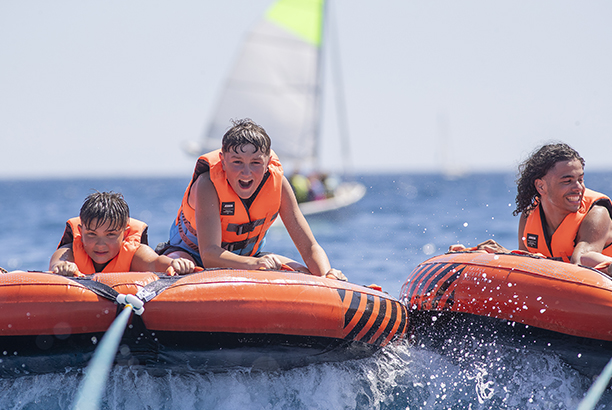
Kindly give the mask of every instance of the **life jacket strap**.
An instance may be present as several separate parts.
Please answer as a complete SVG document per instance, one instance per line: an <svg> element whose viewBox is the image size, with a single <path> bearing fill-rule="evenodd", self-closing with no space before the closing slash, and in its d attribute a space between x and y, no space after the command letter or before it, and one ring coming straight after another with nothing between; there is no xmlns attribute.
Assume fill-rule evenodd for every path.
<svg viewBox="0 0 612 410"><path fill-rule="evenodd" d="M238 235L243 235L241 234L252 232L255 228L264 224L266 218L262 218L257 220L241 224L237 224L231 223L227 225L227 232L234 232Z"/></svg>
<svg viewBox="0 0 612 410"><path fill-rule="evenodd" d="M222 248L227 250L231 252L233 252L236 250L244 249L245 248L249 245L253 243L257 242L258 238L257 236L242 241L232 242L223 242L221 245Z"/></svg>

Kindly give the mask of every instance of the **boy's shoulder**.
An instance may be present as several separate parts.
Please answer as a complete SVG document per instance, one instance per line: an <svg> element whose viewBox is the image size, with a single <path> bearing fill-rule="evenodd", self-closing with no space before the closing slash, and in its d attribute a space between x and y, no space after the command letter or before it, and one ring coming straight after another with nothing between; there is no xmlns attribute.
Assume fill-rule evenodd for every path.
<svg viewBox="0 0 612 410"><path fill-rule="evenodd" d="M67 221L63 235L58 246L58 249L65 246L66 245L70 245L71 248L74 240L73 224L71 222L76 218L71 218L71 220Z"/></svg>

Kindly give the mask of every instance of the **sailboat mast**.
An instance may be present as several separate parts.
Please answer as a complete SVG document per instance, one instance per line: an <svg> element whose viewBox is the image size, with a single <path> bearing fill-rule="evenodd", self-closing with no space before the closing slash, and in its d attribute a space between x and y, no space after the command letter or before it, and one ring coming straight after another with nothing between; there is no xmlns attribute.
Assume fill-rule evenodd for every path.
<svg viewBox="0 0 612 410"><path fill-rule="evenodd" d="M328 58L331 71L331 78L334 88L332 97L335 103L335 111L341 150L339 154L342 159L342 173L346 175L352 173L350 137L348 126L348 120L344 92L338 34L332 22L331 11L331 0L322 1L321 44L318 50L318 59L315 101L315 162L316 168L320 168L321 130L322 126L324 89L326 60Z"/></svg>
<svg viewBox="0 0 612 410"><path fill-rule="evenodd" d="M320 160L321 139L322 121L323 115L322 108L324 75L325 43L327 16L327 4L328 0L323 0L321 3L320 38L321 39L317 51L317 58L316 77L315 84L313 113L314 121L314 169L320 169L321 165Z"/></svg>
<svg viewBox="0 0 612 410"><path fill-rule="evenodd" d="M327 30L329 39L327 43L331 44L330 48L333 52L329 54L333 81L335 88L334 92L336 105L336 116L338 123L338 131L340 136L340 140L342 161L342 170L345 175L353 173L351 157L352 157L348 119L345 98L344 85L342 76L342 72L339 41L338 37L338 33L335 26L331 25ZM331 11L327 10L328 14Z"/></svg>

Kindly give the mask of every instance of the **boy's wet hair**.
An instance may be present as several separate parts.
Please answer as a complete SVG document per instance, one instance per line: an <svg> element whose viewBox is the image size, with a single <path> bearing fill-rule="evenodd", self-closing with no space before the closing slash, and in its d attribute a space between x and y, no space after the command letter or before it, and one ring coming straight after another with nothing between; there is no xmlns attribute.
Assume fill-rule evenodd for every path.
<svg viewBox="0 0 612 410"><path fill-rule="evenodd" d="M128 205L121 193L109 192L96 192L87 196L80 210L80 214L81 224L88 229L94 230L102 226L108 221L110 230L119 230L124 229L127 225L130 217Z"/></svg>
<svg viewBox="0 0 612 410"><path fill-rule="evenodd" d="M256 148L256 152L259 151L266 155L270 155L271 141L264 128L257 124L252 120L248 118L231 121L233 125L224 135L222 141L222 152L228 152L231 150L237 153L239 148L245 145L251 144Z"/></svg>

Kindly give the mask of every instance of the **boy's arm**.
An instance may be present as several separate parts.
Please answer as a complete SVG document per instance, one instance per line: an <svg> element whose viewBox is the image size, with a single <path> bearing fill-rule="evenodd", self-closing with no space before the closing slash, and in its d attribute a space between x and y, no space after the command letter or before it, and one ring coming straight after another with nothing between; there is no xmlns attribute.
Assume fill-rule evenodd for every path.
<svg viewBox="0 0 612 410"><path fill-rule="evenodd" d="M208 173L202 173L192 187L189 200L195 210L196 226L200 254L203 264L206 268L222 267L242 269L281 269L282 263L276 255L268 255L258 258L238 255L221 248L222 233L218 195Z"/></svg>
<svg viewBox="0 0 612 410"><path fill-rule="evenodd" d="M301 256L312 274L318 276L324 276L329 275L338 279L346 280L346 277L338 270L331 268L328 258L324 250L317 242L305 218L300 210L296 199L290 184L287 179L283 176L281 199L280 215L285 226Z"/></svg>
<svg viewBox="0 0 612 410"><path fill-rule="evenodd" d="M164 255L159 255L151 248L147 245L141 244L139 248L134 255L130 268L131 271L136 272L164 272L174 274L186 274L194 272L195 265L193 262L183 258L177 259L173 259Z"/></svg>
<svg viewBox="0 0 612 410"><path fill-rule="evenodd" d="M597 263L603 262L609 258L601 253L606 245L612 238L612 220L606 207L596 205L591 209L583 220L579 228L576 239L576 244L571 258L571 262L576 264L581 263L591 266L596 266L589 262L594 257L593 253L598 253L602 255L595 258L600 260ZM581 262L582 256L589 253L590 257Z"/></svg>
<svg viewBox="0 0 612 410"><path fill-rule="evenodd" d="M78 276L80 273L78 267L74 262L74 255L72 249L72 244L66 244L56 250L53 254L50 260L49 267L49 271L58 274L65 276Z"/></svg>
<svg viewBox="0 0 612 410"><path fill-rule="evenodd" d="M581 254L580 263L585 266L592 267L597 269L604 270L608 273L608 275L612 276L612 257L610 257L598 252L586 252Z"/></svg>

